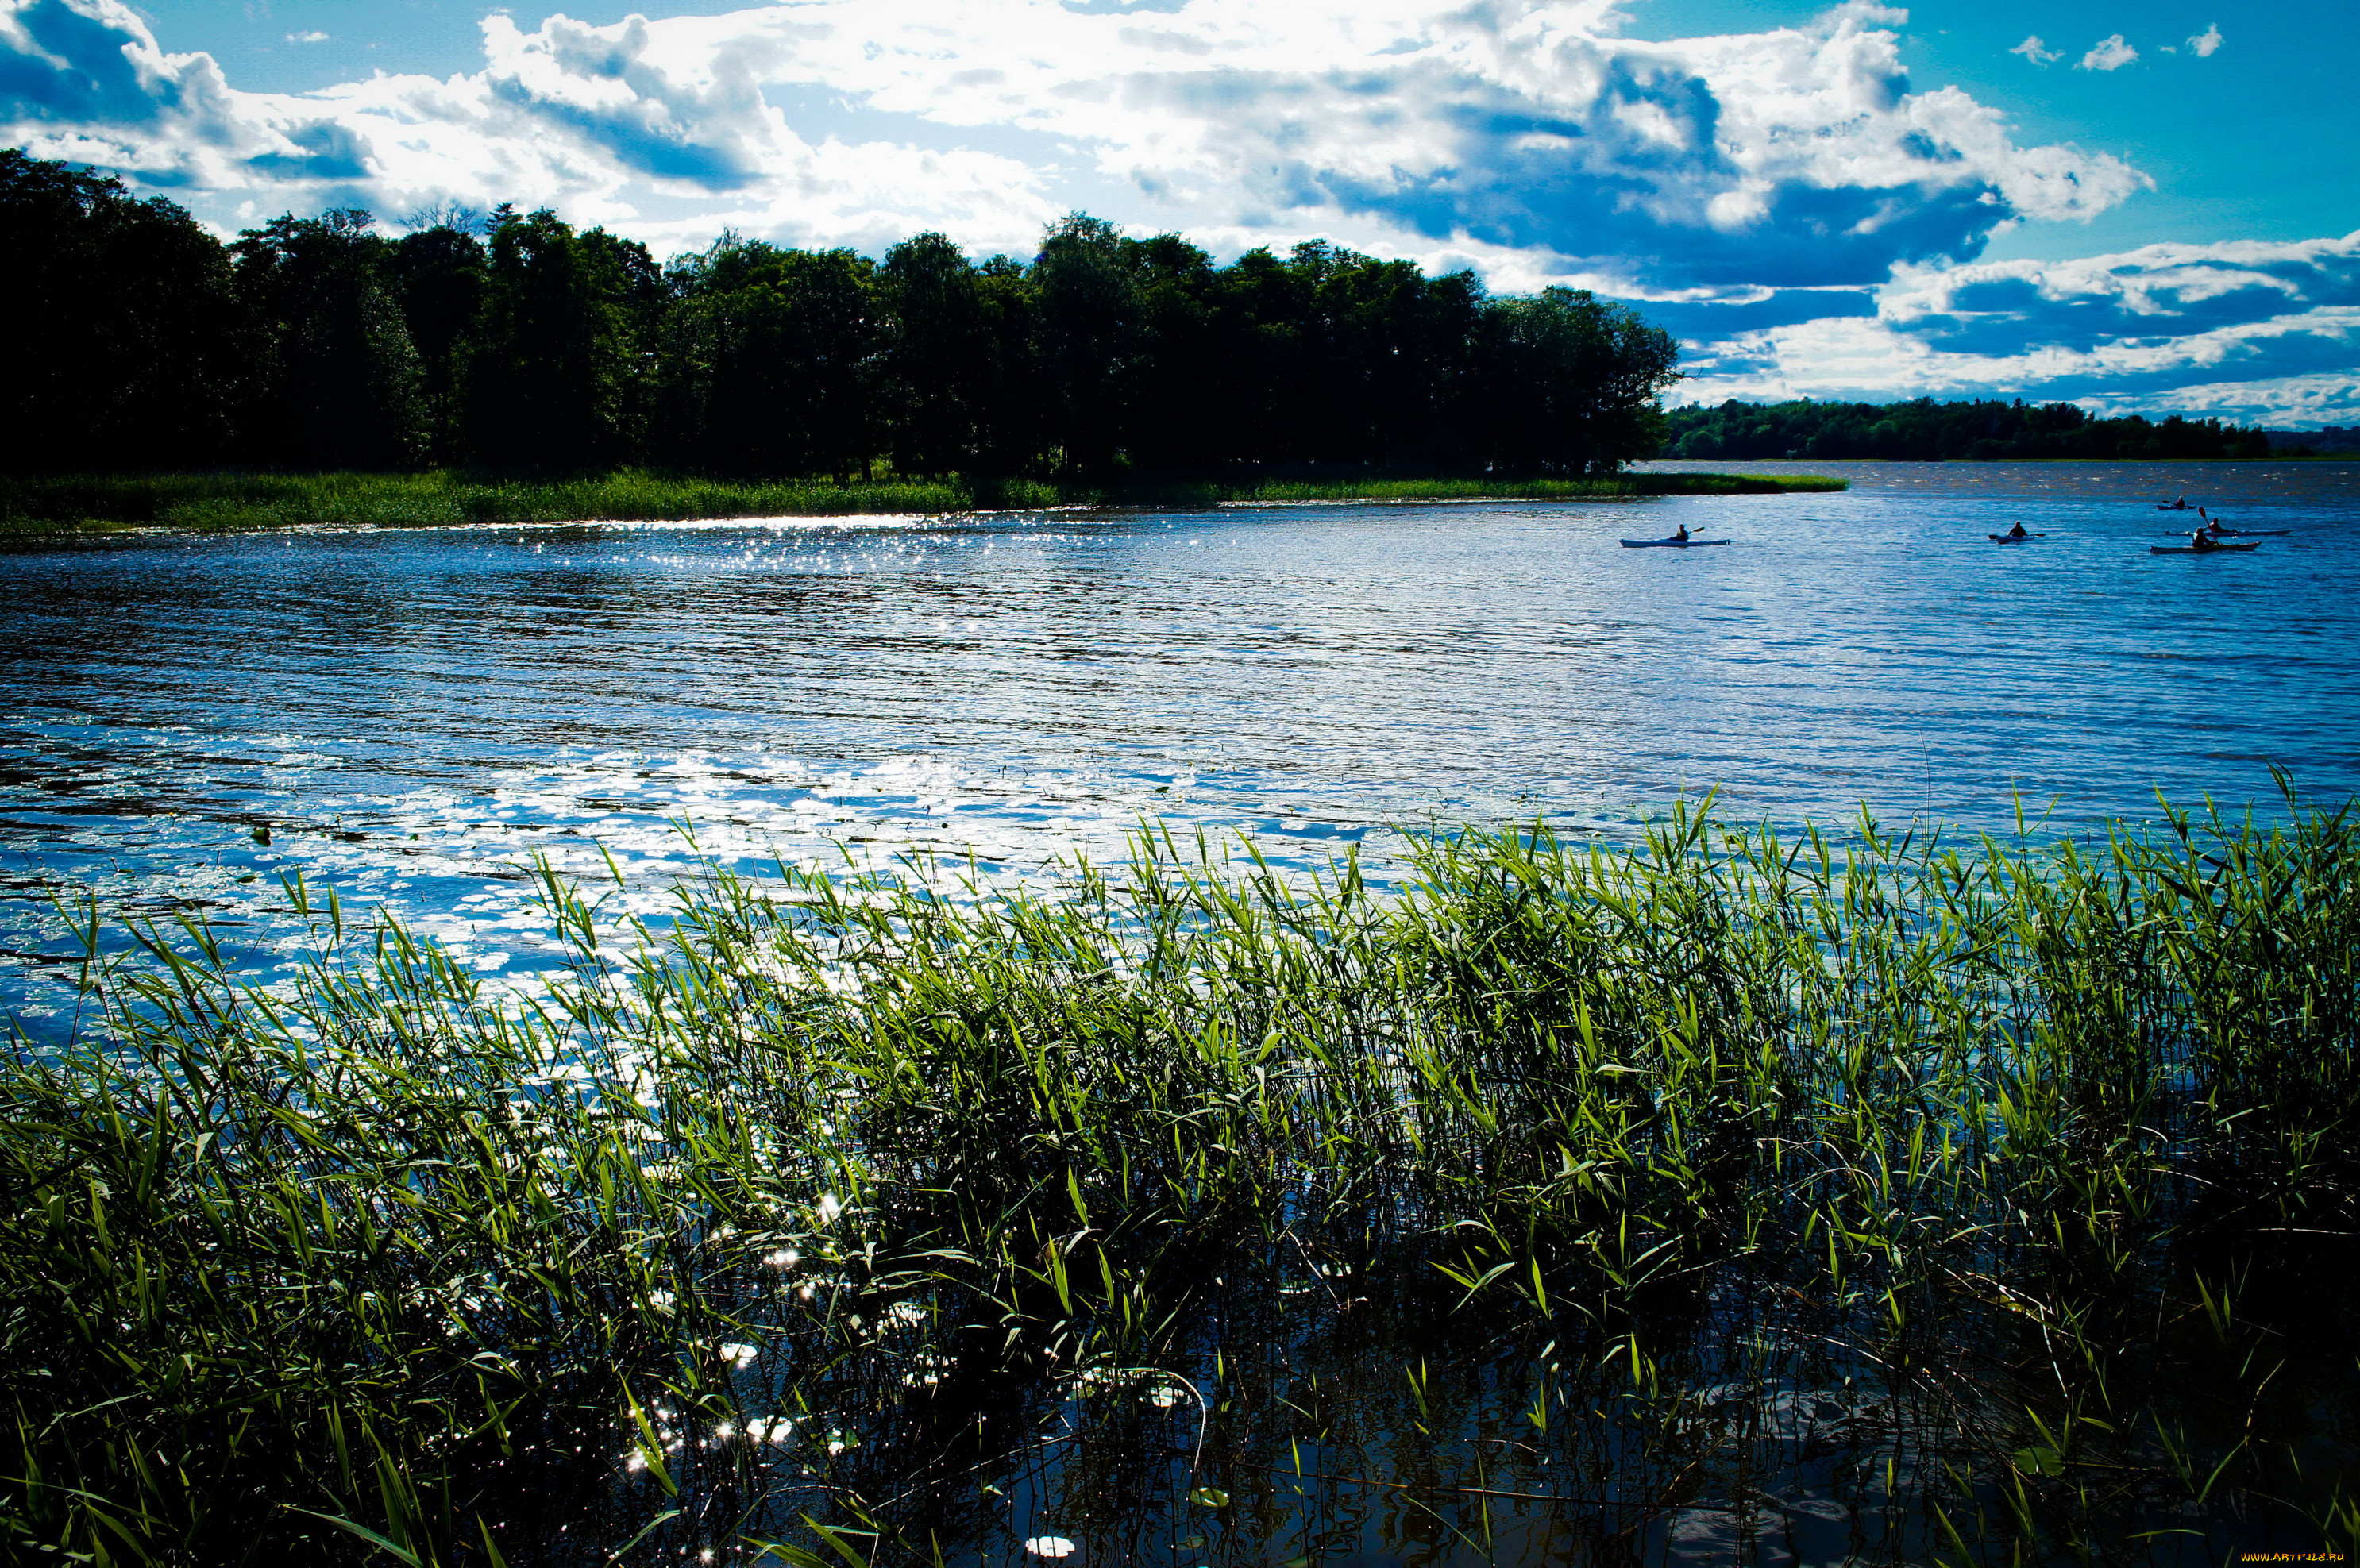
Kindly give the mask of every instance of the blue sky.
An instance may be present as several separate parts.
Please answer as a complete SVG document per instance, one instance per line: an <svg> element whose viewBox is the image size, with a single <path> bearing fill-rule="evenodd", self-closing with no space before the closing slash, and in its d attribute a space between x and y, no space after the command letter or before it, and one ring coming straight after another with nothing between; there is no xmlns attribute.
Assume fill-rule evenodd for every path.
<svg viewBox="0 0 2360 1568"><path fill-rule="evenodd" d="M645 239L661 255L702 245L725 226L787 243L880 248L910 232L940 228L976 252L1027 252L1047 220L1081 207L1142 233L1178 228L1221 255L1317 236L1436 267L1473 266L1503 290L1568 281L1633 299L1687 343L1681 398L2009 395L2296 426L2360 421L2360 5L2317 0L2225 8L2210 0L1942 0L1907 7L1743 0L675 0L639 8L496 6L455 0L0 0L0 140L104 168L178 201L224 233L280 212L357 202L392 219L436 202L539 204Z"/></svg>

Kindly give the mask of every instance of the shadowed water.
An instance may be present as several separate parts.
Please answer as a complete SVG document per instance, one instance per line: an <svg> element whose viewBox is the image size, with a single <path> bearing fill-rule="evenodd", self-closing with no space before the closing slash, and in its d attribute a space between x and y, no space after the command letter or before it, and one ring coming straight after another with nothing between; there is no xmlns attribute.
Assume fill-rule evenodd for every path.
<svg viewBox="0 0 2360 1568"><path fill-rule="evenodd" d="M1030 875L1061 857L1114 855L1140 819L1258 834L1274 860L1316 867L1355 843L1382 869L1393 827L1545 817L1566 831L1617 833L1679 793L1718 789L1731 817L1912 819L2012 833L2018 800L2053 833L2153 814L2155 793L2276 810L2272 763L2318 800L2360 788L2360 677L2348 585L2360 563L2360 464L1811 464L1853 480L1848 493L1593 504L1295 506L1214 511L99 539L0 554L0 929L7 1004L41 1028L55 989L25 978L65 941L49 898L94 888L112 910L203 913L257 966L276 961L279 876L299 870L359 906L396 909L489 973L531 969L548 931L522 895L531 856L603 876L611 853L631 889L610 908L658 910L665 884L703 853L732 864L972 855L986 875ZM2147 554L2182 519L2150 504L2182 490L2245 526L2292 530L2249 553L2203 560ZM1617 548L1683 524L1732 548L1686 552ZM2043 540L2003 549L1984 539L2019 518Z"/></svg>

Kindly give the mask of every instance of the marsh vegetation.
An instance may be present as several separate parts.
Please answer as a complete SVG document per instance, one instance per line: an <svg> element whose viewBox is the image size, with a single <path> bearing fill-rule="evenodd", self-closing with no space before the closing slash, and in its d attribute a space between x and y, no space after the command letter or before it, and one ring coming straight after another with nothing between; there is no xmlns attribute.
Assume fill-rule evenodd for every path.
<svg viewBox="0 0 2360 1568"><path fill-rule="evenodd" d="M2352 1305L2360 823L2306 809L2280 829L2186 817L2091 848L1743 830L1682 811L1626 849L1510 832L1432 839L1402 887L1281 878L1251 853L1143 832L1130 865L1014 896L932 877L706 877L657 929L602 919L597 888L544 881L572 964L546 994L497 993L440 953L289 880L317 951L298 978L270 993L228 981L202 925L146 930L142 962L90 961L73 1040L20 1043L0 1085L0 1376L8 1405L0 1513L16 1548L116 1563L365 1558L425 1563L1015 1561L1070 1541L1083 1562L1539 1561L2208 1562L2228 1548L2351 1546L2355 1526Z"/></svg>
<svg viewBox="0 0 2360 1568"><path fill-rule="evenodd" d="M1660 495L1776 494L1842 489L1845 482L1806 475L1638 474L1602 478L1502 479L1361 474L1335 477L1240 476L1230 481L1080 481L876 477L866 481L759 482L627 470L599 475L536 479L441 471L420 474L103 475L0 478L0 533L27 536L147 527L203 531L287 527L442 527L475 524L934 514L1081 506L1162 506L1200 508L1217 505L1336 500L1610 499Z"/></svg>

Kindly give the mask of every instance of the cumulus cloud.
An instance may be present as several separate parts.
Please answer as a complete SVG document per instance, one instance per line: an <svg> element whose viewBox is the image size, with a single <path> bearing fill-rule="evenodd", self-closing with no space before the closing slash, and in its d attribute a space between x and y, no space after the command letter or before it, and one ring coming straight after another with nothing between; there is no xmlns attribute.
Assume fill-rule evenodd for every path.
<svg viewBox="0 0 2360 1568"><path fill-rule="evenodd" d="M2189 37L2186 41L2187 47L2201 58L2209 58L2220 48L2223 40L2217 25L2209 25L2204 33Z"/></svg>
<svg viewBox="0 0 2360 1568"><path fill-rule="evenodd" d="M1475 267L1499 289L1568 281L1634 299L1687 340L1691 396L1948 396L2001 388L2081 399L2174 397L2232 412L2240 395L2360 418L2352 336L2360 329L2360 235L2302 245L2158 247L2072 264L1973 260L2005 224L2088 218L2150 183L2122 159L2064 144L2022 146L2001 114L1956 88L1915 92L1899 58L1904 12L1851 0L1798 27L1659 42L1626 38L1616 0L792 0L723 15L585 24L563 15L486 17L481 69L444 79L380 74L308 94L239 92L207 54L170 52L123 0L0 0L0 143L119 170L228 227L349 201L392 212L518 201L644 238L661 253L703 245L723 227L790 243L881 246L936 228L975 251L1027 251L1056 213L1082 206L1141 230L1179 227L1220 255L1317 236L1437 267ZM2119 34L2088 51L2079 68L2112 71L2137 57ZM2013 51L2043 67L2062 58L2034 35ZM2217 27L2189 41L2200 55L2218 47Z"/></svg>
<svg viewBox="0 0 2360 1568"><path fill-rule="evenodd" d="M311 30L297 33L290 33L285 36L289 43L311 44L329 41L331 36L324 31Z"/></svg>
<svg viewBox="0 0 2360 1568"><path fill-rule="evenodd" d="M2096 71L2113 71L2139 59L2136 49L2126 43L2123 35L2118 33L2101 40L2083 55L2074 69Z"/></svg>
<svg viewBox="0 0 2360 1568"><path fill-rule="evenodd" d="M2351 418L2360 408L2360 231L2337 239L2160 245L2070 262L2020 261L1904 268L1876 292L1875 314L1834 315L1732 333L1690 353L1685 397L1960 396L2000 390L2119 409L2170 408L2266 421Z"/></svg>
<svg viewBox="0 0 2360 1568"><path fill-rule="evenodd" d="M587 25L557 14L529 29L506 14L484 20L484 69L446 80L386 75L300 96L235 92L207 55L170 55L122 0L0 0L0 119L43 155L86 158L243 211L351 199L397 212L435 201L549 202L577 220L616 223L653 240L695 243L725 224L784 238L870 245L933 226L975 245L1021 247L1066 205L1250 244L1319 234L1432 262L1496 264L1518 282L1575 278L1646 293L1874 284L1895 265L1970 257L2006 222L2090 216L2147 183L2121 159L2064 145L2019 147L2001 114L1958 90L1911 92L1895 30L1907 13L1852 0L1797 27L1653 43L1623 38L1614 0L1196 0L1178 8L1065 5L1056 0L799 0L719 16Z"/></svg>

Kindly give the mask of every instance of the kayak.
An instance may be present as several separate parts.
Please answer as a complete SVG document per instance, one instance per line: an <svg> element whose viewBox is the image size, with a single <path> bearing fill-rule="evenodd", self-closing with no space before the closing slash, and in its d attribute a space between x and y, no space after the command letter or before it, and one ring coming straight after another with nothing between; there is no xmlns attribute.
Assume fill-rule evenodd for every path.
<svg viewBox="0 0 2360 1568"><path fill-rule="evenodd" d="M2206 554L2251 550L2258 548L2256 543L2240 544L2219 544L2201 550L2193 546L2150 546L2150 553L2157 554L2182 553L2196 554Z"/></svg>
<svg viewBox="0 0 2360 1568"><path fill-rule="evenodd" d="M1694 539L1684 540L1674 539L1645 540L1636 540L1624 539L1620 541L1623 548L1686 548L1727 545L1732 541L1726 539Z"/></svg>
<svg viewBox="0 0 2360 1568"><path fill-rule="evenodd" d="M2036 533L2028 533L2024 535L1991 534L1987 536L1992 542L2005 544L2016 544L2042 539L2046 535Z"/></svg>
<svg viewBox="0 0 2360 1568"><path fill-rule="evenodd" d="M2201 508L2192 507L2183 504L2156 504L2156 509L2166 511L2183 511Z"/></svg>

